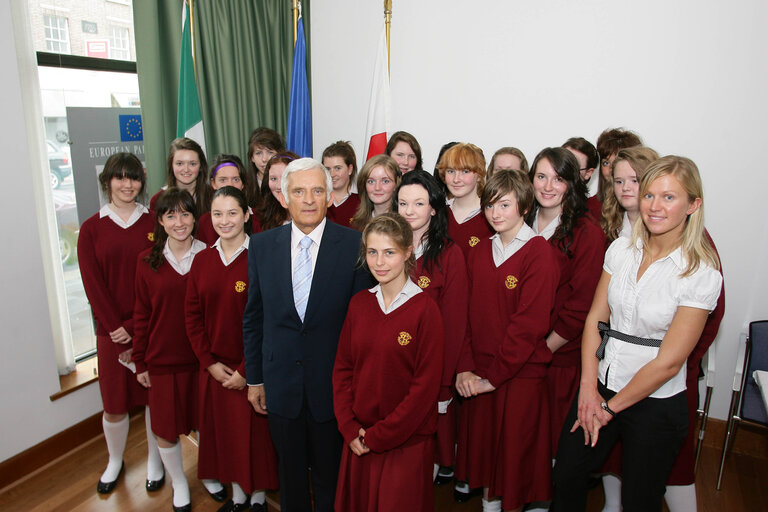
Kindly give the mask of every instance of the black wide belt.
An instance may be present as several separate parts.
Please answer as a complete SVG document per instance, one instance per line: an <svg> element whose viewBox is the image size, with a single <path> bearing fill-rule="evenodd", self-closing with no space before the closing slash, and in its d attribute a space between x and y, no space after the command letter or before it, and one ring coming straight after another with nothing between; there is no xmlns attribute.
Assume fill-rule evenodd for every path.
<svg viewBox="0 0 768 512"><path fill-rule="evenodd" d="M631 335L610 329L610 326L604 322L598 322L598 329L602 335L602 340L596 352L596 356L600 361L604 358L606 346L609 338L617 339L629 343L642 346L657 348L661 346L662 340L658 339L644 338Z"/></svg>

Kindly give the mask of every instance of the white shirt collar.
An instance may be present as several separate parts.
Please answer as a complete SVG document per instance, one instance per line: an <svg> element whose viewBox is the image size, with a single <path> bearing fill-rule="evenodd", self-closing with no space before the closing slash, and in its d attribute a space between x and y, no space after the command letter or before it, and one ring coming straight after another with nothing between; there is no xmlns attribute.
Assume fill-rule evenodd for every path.
<svg viewBox="0 0 768 512"><path fill-rule="evenodd" d="M538 230L538 221L540 212L540 208L536 213L534 220L531 226L534 232L548 240L552 237L555 231L560 224L561 219L559 215L554 219L542 230Z"/></svg>
<svg viewBox="0 0 768 512"><path fill-rule="evenodd" d="M201 241L193 239L192 245L185 255L181 259L181 261L177 261L169 245L168 239L163 250L163 254L166 260L176 272L181 275L185 275L190 271L193 260L196 254L207 248L207 245Z"/></svg>
<svg viewBox="0 0 768 512"><path fill-rule="evenodd" d="M119 226L124 229L126 229L136 223L143 214L148 213L148 209L143 205L139 203L135 203L135 209L127 221L123 221L117 213L110 208L110 204L106 203L99 211L100 218L108 217Z"/></svg>
<svg viewBox="0 0 768 512"><path fill-rule="evenodd" d="M242 244L238 247L229 260L227 260L221 247L221 238L218 238L213 245L217 250L220 256L222 262L226 267L235 260L243 251L247 250L249 243L249 236L245 233L245 238Z"/></svg>
<svg viewBox="0 0 768 512"><path fill-rule="evenodd" d="M324 217L320 223L308 234L303 233L296 225L296 224L291 221L291 246L295 248L299 246L300 241L306 236L308 236L313 240L313 245L317 245L319 247L324 231L326 224L326 218Z"/></svg>
<svg viewBox="0 0 768 512"><path fill-rule="evenodd" d="M337 207L344 203L350 196L351 195L350 192L347 192L347 193L338 203L335 199L335 195L334 198L333 205Z"/></svg>
<svg viewBox="0 0 768 512"><path fill-rule="evenodd" d="M499 233L494 234L491 238L494 263L498 267L518 251L532 238L538 236L528 224L523 223L515 238L504 247Z"/></svg>
<svg viewBox="0 0 768 512"><path fill-rule="evenodd" d="M467 216L463 219L459 219L454 216L458 224L462 224L478 215L482 211L482 206L476 209L469 212ZM447 199L446 203L453 213L453 205L456 198Z"/></svg>
<svg viewBox="0 0 768 512"><path fill-rule="evenodd" d="M411 298L417 294L422 293L422 289L408 278L406 283L401 290L390 304L389 307L385 307L381 284L378 284L374 287L369 289L370 292L375 294L378 304L384 314L388 314L404 304Z"/></svg>

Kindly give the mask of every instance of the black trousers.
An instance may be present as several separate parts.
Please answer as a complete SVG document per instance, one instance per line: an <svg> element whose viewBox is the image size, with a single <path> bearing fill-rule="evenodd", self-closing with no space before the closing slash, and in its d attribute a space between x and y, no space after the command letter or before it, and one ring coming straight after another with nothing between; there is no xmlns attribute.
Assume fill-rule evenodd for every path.
<svg viewBox="0 0 768 512"><path fill-rule="evenodd" d="M281 508L282 512L313 512L309 491L310 485L309 467L311 469L311 482L316 512L331 512L333 509L343 441L335 419L325 422L315 422L305 401L298 418L285 418L270 412L268 416L271 437L278 456Z"/></svg>
<svg viewBox="0 0 768 512"><path fill-rule="evenodd" d="M570 429L577 418L578 404L578 393L573 403L561 433L553 476L554 484L554 496L550 511L583 511L586 507L588 478L590 473L599 471L615 443L621 438L623 447L622 464L622 505L624 512L640 511L645 512L662 511L662 502L669 473L687 432L687 402L685 391L665 399L647 398L621 412L599 431L598 442L594 448L584 444L584 436L581 428L570 434ZM598 382L598 391L607 400L616 394Z"/></svg>

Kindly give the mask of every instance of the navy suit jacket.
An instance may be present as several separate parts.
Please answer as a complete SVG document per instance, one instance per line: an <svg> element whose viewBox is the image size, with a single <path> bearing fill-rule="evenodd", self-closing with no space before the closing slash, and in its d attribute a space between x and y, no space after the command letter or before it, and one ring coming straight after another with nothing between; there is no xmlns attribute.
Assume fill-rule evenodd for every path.
<svg viewBox="0 0 768 512"><path fill-rule="evenodd" d="M332 372L340 333L351 297L359 291L373 285L371 274L357 265L361 237L360 233L326 220L316 262L304 322L300 318L295 307L292 285L291 238L291 224L286 225L251 236L248 253L249 285L248 300L243 319L243 333L247 384L264 384L268 411L290 419L297 417L302 409L305 394L309 409L315 421L322 422L333 419Z"/></svg>

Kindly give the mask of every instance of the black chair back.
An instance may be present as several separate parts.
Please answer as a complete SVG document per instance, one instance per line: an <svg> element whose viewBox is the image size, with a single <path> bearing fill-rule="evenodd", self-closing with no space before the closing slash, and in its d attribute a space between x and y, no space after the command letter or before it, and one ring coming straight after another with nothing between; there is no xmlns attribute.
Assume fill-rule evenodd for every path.
<svg viewBox="0 0 768 512"><path fill-rule="evenodd" d="M746 372L745 384L741 396L740 416L743 420L768 425L768 414L759 389L753 375L754 370L768 371L768 320L751 322L749 326L749 341L747 347L749 362Z"/></svg>

